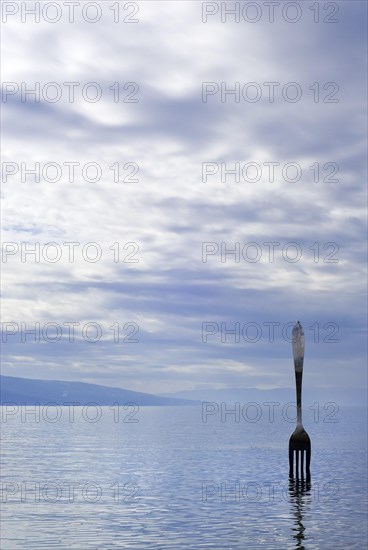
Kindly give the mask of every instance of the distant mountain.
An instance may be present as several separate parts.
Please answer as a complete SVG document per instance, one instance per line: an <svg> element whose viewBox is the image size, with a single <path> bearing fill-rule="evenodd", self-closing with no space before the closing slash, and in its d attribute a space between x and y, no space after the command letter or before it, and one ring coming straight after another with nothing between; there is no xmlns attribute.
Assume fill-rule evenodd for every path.
<svg viewBox="0 0 368 550"><path fill-rule="evenodd" d="M142 406L197 405L204 401L214 402L243 403L255 402L259 403L270 402L277 402L284 404L295 401L295 388L280 388L269 390L263 390L252 388L206 389L187 390L159 395L160 396L119 388L79 382L31 379L6 376L0 376L0 404L9 403L32 405L37 403L43 405L52 402L61 405L73 402L83 405L90 402L96 403L102 406L111 406L117 403L123 405L130 402ZM363 388L328 388L319 389L303 388L303 403L306 407L318 401L320 405L333 401L339 405L367 405L367 391Z"/></svg>
<svg viewBox="0 0 368 550"><path fill-rule="evenodd" d="M162 395L165 397L187 399L212 402L237 402L244 403L255 402L259 403L268 402L277 402L284 404L295 401L295 387L290 388L280 388L264 390L253 388L208 389L185 390L174 393L166 393ZM367 390L364 388L319 388L315 389L306 387L303 390L303 402L306 406L313 405L316 401L321 405L330 402L334 402L339 405L350 405L367 406Z"/></svg>
<svg viewBox="0 0 368 550"><path fill-rule="evenodd" d="M196 405L197 403L184 398L175 398L159 396L117 388L79 382L44 380L22 378L6 376L0 376L0 404L10 403L32 405L37 404L44 405L51 402L61 405L74 402L83 405L92 402L102 406L111 406L115 404L124 405L128 403L133 403L139 406L162 406L185 405Z"/></svg>

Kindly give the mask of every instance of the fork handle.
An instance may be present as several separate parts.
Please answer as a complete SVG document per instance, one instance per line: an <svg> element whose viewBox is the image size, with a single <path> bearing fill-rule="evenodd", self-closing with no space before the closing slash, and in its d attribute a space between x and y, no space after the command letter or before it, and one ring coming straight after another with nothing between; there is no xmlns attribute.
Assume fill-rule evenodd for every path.
<svg viewBox="0 0 368 550"><path fill-rule="evenodd" d="M303 327L298 320L293 329L292 334L292 343L294 363L296 386L296 393L297 415L297 427L302 428L302 406L301 402L302 386L302 381L303 367L304 357L305 341Z"/></svg>

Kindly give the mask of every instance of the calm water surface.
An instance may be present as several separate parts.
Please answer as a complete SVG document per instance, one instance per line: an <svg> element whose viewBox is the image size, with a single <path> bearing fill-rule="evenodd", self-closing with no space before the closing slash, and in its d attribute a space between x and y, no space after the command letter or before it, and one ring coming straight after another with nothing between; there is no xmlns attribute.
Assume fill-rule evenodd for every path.
<svg viewBox="0 0 368 550"><path fill-rule="evenodd" d="M201 407L142 407L136 415L120 407L117 418L117 408L101 408L101 419L92 423L94 410L85 411L85 417L78 408L72 423L70 407L59 410L61 418L51 423L56 410L42 411L46 418L37 422L29 416L22 422L20 411L6 419L2 426L2 533L1 547L5 550L18 549L165 549L268 549L276 550L297 549L314 550L335 549L367 549L366 492L366 439L365 408L343 408L331 418L338 422L331 422L323 409L318 418L310 410L304 423L312 441L311 484L288 484L288 438L295 427L276 412L274 422L269 422L268 409L262 407L262 417L255 423L229 415L223 423L219 415L210 416L204 424Z"/></svg>

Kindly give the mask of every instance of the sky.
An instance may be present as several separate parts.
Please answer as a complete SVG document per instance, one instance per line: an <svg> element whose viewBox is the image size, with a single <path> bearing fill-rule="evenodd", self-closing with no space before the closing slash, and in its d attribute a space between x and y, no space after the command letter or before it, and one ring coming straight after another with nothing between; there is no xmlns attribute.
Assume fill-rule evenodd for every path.
<svg viewBox="0 0 368 550"><path fill-rule="evenodd" d="M29 11L35 2L3 2L2 77L3 156L2 160L3 240L2 374L21 377L83 381L155 393L201 388L280 388L294 385L290 329L300 319L306 338L304 382L310 388L360 388L366 385L366 116L366 2L354 1L318 4L302 1L276 7L272 23L266 2L217 2L163 1L78 3L71 22L66 2L42 2L39 23ZM239 22L225 7L239 9Z"/></svg>

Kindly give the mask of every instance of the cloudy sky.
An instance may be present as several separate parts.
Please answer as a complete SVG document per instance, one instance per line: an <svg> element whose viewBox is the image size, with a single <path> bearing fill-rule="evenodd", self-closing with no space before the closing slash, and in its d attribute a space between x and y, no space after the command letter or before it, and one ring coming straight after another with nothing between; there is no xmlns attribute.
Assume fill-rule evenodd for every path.
<svg viewBox="0 0 368 550"><path fill-rule="evenodd" d="M265 2L257 2L259 10L240 1L240 21L220 10L235 3L174 1L123 3L106 2L76 4L73 23L64 2L41 2L40 22L27 12L34 2L4 2L3 25L3 374L35 378L78 380L159 393L198 388L289 387L294 384L289 324L301 319L306 335L305 383L310 387L360 387L366 383L365 349L366 121L366 2L357 1L322 3L311 11L312 2L302 1L282 12L276 5L273 24ZM25 334L39 322L40 334Z"/></svg>

